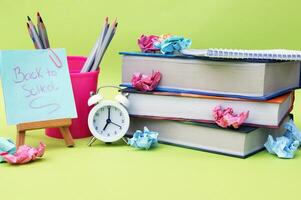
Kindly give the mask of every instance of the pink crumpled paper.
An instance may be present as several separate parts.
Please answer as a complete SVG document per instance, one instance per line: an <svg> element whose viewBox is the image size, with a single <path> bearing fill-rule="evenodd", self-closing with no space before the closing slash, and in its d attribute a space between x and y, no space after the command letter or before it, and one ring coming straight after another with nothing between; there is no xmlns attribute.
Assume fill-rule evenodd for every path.
<svg viewBox="0 0 301 200"><path fill-rule="evenodd" d="M11 154L4 153L1 155L4 159L4 160L10 164L24 164L37 159L38 157L42 157L45 151L45 149L46 145L44 143L40 142L39 147L35 148L27 145L23 145L19 147L18 148L15 154L11 155Z"/></svg>
<svg viewBox="0 0 301 200"><path fill-rule="evenodd" d="M132 78L131 81L133 87L138 90L146 92L147 91L151 91L155 89L158 85L160 81L162 76L160 72L158 71L154 72L153 71L152 75L146 75L139 73L134 73Z"/></svg>
<svg viewBox="0 0 301 200"><path fill-rule="evenodd" d="M152 52L160 50L160 49L154 46L157 41L158 41L159 37L160 36L152 35L148 35L150 36L145 35L141 35L141 36L138 40L138 44L142 52Z"/></svg>
<svg viewBox="0 0 301 200"><path fill-rule="evenodd" d="M228 107L225 109L224 109L220 106L216 106L213 110L213 115L216 123L221 127L226 128L230 126L232 126L235 128L239 128L240 125L243 124L248 117L249 115L249 111L243 112L239 114L235 114L232 108Z"/></svg>

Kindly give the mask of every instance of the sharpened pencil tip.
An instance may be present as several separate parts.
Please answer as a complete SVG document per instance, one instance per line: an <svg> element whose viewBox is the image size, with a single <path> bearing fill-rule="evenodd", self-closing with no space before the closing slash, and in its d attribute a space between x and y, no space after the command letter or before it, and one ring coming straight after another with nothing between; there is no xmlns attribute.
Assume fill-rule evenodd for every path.
<svg viewBox="0 0 301 200"><path fill-rule="evenodd" d="M28 29L30 27L28 21L27 24Z"/></svg>
<svg viewBox="0 0 301 200"><path fill-rule="evenodd" d="M112 24L114 28L115 27L116 27L117 22L118 24L117 20L117 16Z"/></svg>
<svg viewBox="0 0 301 200"><path fill-rule="evenodd" d="M31 21L31 19L28 15L27 17L28 21Z"/></svg>
<svg viewBox="0 0 301 200"><path fill-rule="evenodd" d="M109 16L105 17L105 22L108 23L109 17L107 17Z"/></svg>
<svg viewBox="0 0 301 200"><path fill-rule="evenodd" d="M40 14L38 10L37 15L39 18L40 16Z"/></svg>

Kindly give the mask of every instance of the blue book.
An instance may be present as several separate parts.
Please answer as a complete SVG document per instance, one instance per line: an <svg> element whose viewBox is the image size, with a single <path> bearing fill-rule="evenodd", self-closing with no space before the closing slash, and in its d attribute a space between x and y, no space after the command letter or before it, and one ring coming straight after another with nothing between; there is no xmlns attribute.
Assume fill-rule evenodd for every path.
<svg viewBox="0 0 301 200"><path fill-rule="evenodd" d="M162 75L161 81L156 91L166 92L195 94L226 97L240 98L254 100L268 100L296 89L300 88L300 62L294 61L289 62L272 60L256 59L230 59L218 58L202 57L186 55L167 55L151 53L121 52L122 57L122 82L121 86L132 88L131 79L134 73L150 74L154 71L160 71Z"/></svg>

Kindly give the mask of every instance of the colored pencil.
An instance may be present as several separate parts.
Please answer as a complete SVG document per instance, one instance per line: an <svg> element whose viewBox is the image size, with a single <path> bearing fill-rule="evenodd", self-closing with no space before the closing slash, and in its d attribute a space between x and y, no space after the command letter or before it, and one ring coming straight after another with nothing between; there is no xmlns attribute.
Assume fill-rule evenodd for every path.
<svg viewBox="0 0 301 200"><path fill-rule="evenodd" d="M90 71L91 68L94 62L97 50L100 48L101 42L103 39L106 33L106 30L109 25L108 22L108 17L106 17L105 20L102 31L101 31L100 35L95 43L95 44L92 49L81 71L82 72L86 72Z"/></svg>
<svg viewBox="0 0 301 200"><path fill-rule="evenodd" d="M42 17L41 17L39 12L37 12L37 23L39 34L40 40L42 41L44 48L50 48L50 46L47 33L45 25L43 22Z"/></svg>
<svg viewBox="0 0 301 200"><path fill-rule="evenodd" d="M30 27L30 26L27 22L27 28L30 36L36 49L38 49L38 47L32 33Z"/></svg>
<svg viewBox="0 0 301 200"><path fill-rule="evenodd" d="M43 43L42 39L41 36L42 32L41 27L40 16L41 15L37 14L37 28L39 37L42 42ZM45 45L43 44L44 45L45 48Z"/></svg>
<svg viewBox="0 0 301 200"><path fill-rule="evenodd" d="M106 51L114 36L115 35L118 23L116 23L115 27L111 35L110 36L109 42L106 44L103 55L101 57L100 63L102 59L102 58L104 55ZM99 62L98 67L100 64Z"/></svg>
<svg viewBox="0 0 301 200"><path fill-rule="evenodd" d="M32 22L29 16L27 16L29 27L31 31L33 37L38 48L39 49L43 49L43 45L40 39L37 31L35 26Z"/></svg>
<svg viewBox="0 0 301 200"><path fill-rule="evenodd" d="M104 23L101 35L101 41L102 43L104 39L108 29L110 25L108 22L108 17L105 18L105 23Z"/></svg>
<svg viewBox="0 0 301 200"><path fill-rule="evenodd" d="M106 50L109 44L110 44L112 39L113 39L114 35L115 35L118 24L117 22L116 24L112 34L110 38L107 46L106 45Z"/></svg>
<svg viewBox="0 0 301 200"><path fill-rule="evenodd" d="M104 39L101 44L100 49L98 49L96 55L95 60L91 69L89 70L92 71L96 71L98 68L105 53L105 52L111 41L114 36L116 29L117 19L115 19L115 21L110 25L106 34L104 38Z"/></svg>

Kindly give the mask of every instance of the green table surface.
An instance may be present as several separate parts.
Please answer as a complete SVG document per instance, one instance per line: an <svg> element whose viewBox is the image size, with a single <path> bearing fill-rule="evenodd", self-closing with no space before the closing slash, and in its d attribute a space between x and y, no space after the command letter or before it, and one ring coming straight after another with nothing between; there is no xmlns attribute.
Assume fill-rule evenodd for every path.
<svg viewBox="0 0 301 200"><path fill-rule="evenodd" d="M148 151L141 151L133 149L121 143L110 145L105 145L97 142L91 147L87 147L87 139L77 140L75 148L65 148L63 141L49 138L43 135L40 130L27 135L27 144L36 145L41 140L47 144L47 149L43 158L27 165L17 166L11 166L7 164L0 164L0 184L2 193L1 198L5 199L51 199L55 198L80 199L230 199L284 199L294 195L298 196L301 161L301 155L299 150L295 159L289 160L278 159L264 151L257 154L247 159L240 159L160 144L158 148Z"/></svg>

